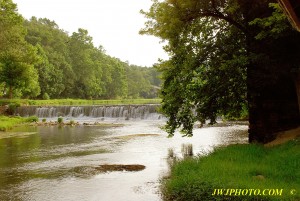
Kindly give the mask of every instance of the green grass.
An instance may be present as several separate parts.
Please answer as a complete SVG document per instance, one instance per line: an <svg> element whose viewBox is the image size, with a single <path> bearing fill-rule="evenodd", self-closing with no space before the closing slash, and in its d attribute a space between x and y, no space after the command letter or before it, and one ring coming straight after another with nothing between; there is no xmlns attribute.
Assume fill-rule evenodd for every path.
<svg viewBox="0 0 300 201"><path fill-rule="evenodd" d="M32 117L22 118L24 117L12 117L4 116L0 116L0 131L7 131L11 129L15 126L23 123L27 123L34 122L38 121L38 118L34 116Z"/></svg>
<svg viewBox="0 0 300 201"><path fill-rule="evenodd" d="M266 148L260 145L248 144L250 145L234 145L217 149L211 154L204 156L199 156L195 158L189 158L181 161L175 162L171 169L170 177L163 180L163 194L165 200L187 200L191 201L200 200L274 200L300 201L300 140L298 139L281 145L270 148ZM283 189L281 196L228 196L223 195L213 196L214 189L261 189L262 192L265 189ZM295 189L296 195L291 195L292 189Z"/></svg>
<svg viewBox="0 0 300 201"><path fill-rule="evenodd" d="M59 99L43 100L39 100L19 99L11 99L13 100L7 99L1 99L0 101L0 105L6 105L12 103L14 103L22 105L35 105L39 106L54 105L110 105L131 104L159 104L161 101L161 99L130 99L110 100L94 100L74 99Z"/></svg>

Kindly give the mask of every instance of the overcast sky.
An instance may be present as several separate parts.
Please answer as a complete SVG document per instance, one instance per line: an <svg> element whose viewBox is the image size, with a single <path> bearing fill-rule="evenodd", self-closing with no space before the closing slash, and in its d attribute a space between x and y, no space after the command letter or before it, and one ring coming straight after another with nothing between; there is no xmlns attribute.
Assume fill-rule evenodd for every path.
<svg viewBox="0 0 300 201"><path fill-rule="evenodd" d="M109 55L119 58L123 61L129 61L130 64L145 66L151 66L155 63L157 63L158 58L166 59L167 55L162 48L162 44L159 44L159 39L152 36L138 35L139 30L144 27L144 22L147 20L139 12L141 9L148 10L152 4L151 0L13 0L18 6L19 13L28 20L33 16L40 18L47 18L56 22L60 28L68 32L71 34L81 28L87 29L89 33L93 38L94 43L97 48L99 45L103 45Z"/></svg>

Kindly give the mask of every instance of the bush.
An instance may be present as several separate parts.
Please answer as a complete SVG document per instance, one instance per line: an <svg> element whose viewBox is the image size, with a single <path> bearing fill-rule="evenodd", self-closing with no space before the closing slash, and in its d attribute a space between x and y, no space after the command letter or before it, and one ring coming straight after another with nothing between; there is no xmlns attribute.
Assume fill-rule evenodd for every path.
<svg viewBox="0 0 300 201"><path fill-rule="evenodd" d="M38 122L38 117L36 116L33 116L26 118L26 122Z"/></svg>
<svg viewBox="0 0 300 201"><path fill-rule="evenodd" d="M11 129L15 126L23 123L26 122L26 119L21 117L16 116L16 117L0 116L0 123L1 121L0 127L0 131L7 131Z"/></svg>
<svg viewBox="0 0 300 201"><path fill-rule="evenodd" d="M17 108L21 106L20 105L19 103L10 103L8 106L8 112L7 110L8 114L13 115L16 111Z"/></svg>
<svg viewBox="0 0 300 201"><path fill-rule="evenodd" d="M63 122L63 118L62 117L58 117L58 120L57 120L59 124L62 124Z"/></svg>
<svg viewBox="0 0 300 201"><path fill-rule="evenodd" d="M30 105L37 105L38 101L33 100L29 100L28 103Z"/></svg>
<svg viewBox="0 0 300 201"><path fill-rule="evenodd" d="M42 122L45 123L46 121L45 117L44 119L43 117Z"/></svg>
<svg viewBox="0 0 300 201"><path fill-rule="evenodd" d="M44 101L45 100L49 100L50 98L50 96L46 93L44 93L42 97Z"/></svg>

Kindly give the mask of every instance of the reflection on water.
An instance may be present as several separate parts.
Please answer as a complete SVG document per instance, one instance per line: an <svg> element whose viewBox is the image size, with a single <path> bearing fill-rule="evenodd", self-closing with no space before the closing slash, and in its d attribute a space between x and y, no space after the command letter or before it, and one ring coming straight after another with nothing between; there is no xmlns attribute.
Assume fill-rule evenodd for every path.
<svg viewBox="0 0 300 201"><path fill-rule="evenodd" d="M216 127L196 129L192 138L182 138L179 133L172 138L167 138L165 133L158 128L164 122L160 121L128 121L121 127L78 126L72 127L22 127L8 133L0 133L0 190L1 200L104 200L131 200L152 200L150 201L161 200L159 193L159 179L168 172L167 158L171 156L176 157L181 155L189 156L212 150L216 146L237 143L247 143L247 126L240 125L225 127ZM144 170L136 172L119 171L115 172L105 172L97 171L97 167L105 164L138 164L146 166Z"/></svg>
<svg viewBox="0 0 300 201"><path fill-rule="evenodd" d="M188 157L192 157L194 155L193 148L193 144L182 144L182 148L181 149L182 155L184 158Z"/></svg>

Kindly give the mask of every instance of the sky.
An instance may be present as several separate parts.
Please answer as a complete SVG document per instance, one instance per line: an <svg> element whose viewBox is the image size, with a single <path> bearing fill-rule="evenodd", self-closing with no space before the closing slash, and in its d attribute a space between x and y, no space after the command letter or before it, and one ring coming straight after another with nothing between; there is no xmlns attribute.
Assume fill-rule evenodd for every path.
<svg viewBox="0 0 300 201"><path fill-rule="evenodd" d="M143 35L138 34L139 30L144 27L145 18L139 11L142 9L148 11L152 3L151 0L13 0L18 6L18 11L24 18L29 19L33 16L40 18L47 18L56 22L60 28L66 31L71 35L73 32L77 32L78 28L86 29L93 38L94 45L97 47L102 44L108 55L119 58L123 61L127 61L131 64L149 67L158 62L158 58L165 59L169 58L161 46L160 39L153 36Z"/></svg>

